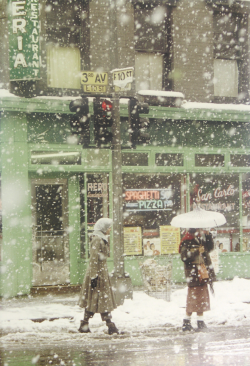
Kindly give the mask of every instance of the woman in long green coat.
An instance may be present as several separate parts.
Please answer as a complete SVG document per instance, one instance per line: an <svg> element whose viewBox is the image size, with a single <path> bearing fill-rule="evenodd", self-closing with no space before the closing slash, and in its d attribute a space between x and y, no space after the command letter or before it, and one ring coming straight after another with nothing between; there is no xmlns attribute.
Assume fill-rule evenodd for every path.
<svg viewBox="0 0 250 366"><path fill-rule="evenodd" d="M111 311L115 309L116 305L108 271L107 262L107 258L109 253L108 236L110 233L112 224L112 220L108 218L101 218L96 222L90 246L90 256L89 265L86 272L80 294L79 302L79 306L85 308L84 317L80 325L79 332L84 333L90 332L89 325L89 319L93 317L95 313L100 313L103 321L105 320L108 327L108 334L119 333L119 332L115 325L111 320Z"/></svg>

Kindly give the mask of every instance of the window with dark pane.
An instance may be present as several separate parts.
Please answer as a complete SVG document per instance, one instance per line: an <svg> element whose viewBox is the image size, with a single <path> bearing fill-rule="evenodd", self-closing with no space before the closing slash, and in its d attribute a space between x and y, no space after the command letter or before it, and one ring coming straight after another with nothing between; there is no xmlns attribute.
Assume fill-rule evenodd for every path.
<svg viewBox="0 0 250 366"><path fill-rule="evenodd" d="M161 154L159 153L155 155L155 164L158 166L183 166L183 154L175 153L177 154L163 153Z"/></svg>
<svg viewBox="0 0 250 366"><path fill-rule="evenodd" d="M233 11L233 8L224 6L218 7L214 14L214 96L218 98L219 97L236 98L240 92L246 93L248 89L248 47L247 43L248 35L248 14Z"/></svg>
<svg viewBox="0 0 250 366"><path fill-rule="evenodd" d="M172 82L168 75L171 70L171 48L172 44L171 27L171 14L172 8L163 3L153 1L147 2L135 2L134 9L134 32L135 48L136 52L135 59L136 90L148 89L155 90L171 90Z"/></svg>
<svg viewBox="0 0 250 366"><path fill-rule="evenodd" d="M230 158L231 162L231 166L240 167L250 167L250 155L246 154L234 154L236 155L231 155Z"/></svg>
<svg viewBox="0 0 250 366"><path fill-rule="evenodd" d="M53 88L57 88L80 89L80 85L79 72L83 69L83 65L86 64L88 55L88 41L87 12L88 10L86 1L75 0L69 1L65 0L59 1L47 0L45 10L45 40L47 67L47 86Z"/></svg>
<svg viewBox="0 0 250 366"><path fill-rule="evenodd" d="M154 1L149 3L139 3L135 5L135 10L134 14L135 20L135 46L136 50L149 50L161 52L165 52L167 48L168 24L168 18L170 18L170 8L165 5L156 5Z"/></svg>
<svg viewBox="0 0 250 366"><path fill-rule="evenodd" d="M63 235L62 208L63 210L62 201L62 185L51 185L48 184L44 185L36 185L36 204L37 220L37 224L41 229L42 231L47 232L51 232L52 235Z"/></svg>
<svg viewBox="0 0 250 366"><path fill-rule="evenodd" d="M195 166L202 167L223 167L224 165L224 155L220 154L195 154Z"/></svg>
<svg viewBox="0 0 250 366"><path fill-rule="evenodd" d="M122 165L125 166L148 166L148 154L146 153L122 153Z"/></svg>

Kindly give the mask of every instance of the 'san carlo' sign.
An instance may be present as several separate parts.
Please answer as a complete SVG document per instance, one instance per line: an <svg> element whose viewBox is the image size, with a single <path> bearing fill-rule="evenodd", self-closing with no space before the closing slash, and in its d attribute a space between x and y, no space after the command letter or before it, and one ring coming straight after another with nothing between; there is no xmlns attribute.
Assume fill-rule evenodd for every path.
<svg viewBox="0 0 250 366"><path fill-rule="evenodd" d="M40 78L39 40L39 0L28 0L18 1L10 0L8 9L9 19L9 56L10 76L10 80L19 80L36 79Z"/></svg>
<svg viewBox="0 0 250 366"><path fill-rule="evenodd" d="M127 189L125 193L125 209L128 211L144 211L167 210L171 210L173 205L173 191L171 185L167 188L157 189Z"/></svg>

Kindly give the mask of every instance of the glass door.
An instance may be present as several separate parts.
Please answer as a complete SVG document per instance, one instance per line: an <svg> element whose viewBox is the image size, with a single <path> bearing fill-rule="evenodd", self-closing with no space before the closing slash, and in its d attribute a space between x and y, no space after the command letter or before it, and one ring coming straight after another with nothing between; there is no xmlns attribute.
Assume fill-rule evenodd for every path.
<svg viewBox="0 0 250 366"><path fill-rule="evenodd" d="M33 257L33 286L55 285L69 283L69 252L68 231L67 233L68 223L67 180L59 179L38 180L32 180L32 197L33 219L33 245L32 249Z"/></svg>

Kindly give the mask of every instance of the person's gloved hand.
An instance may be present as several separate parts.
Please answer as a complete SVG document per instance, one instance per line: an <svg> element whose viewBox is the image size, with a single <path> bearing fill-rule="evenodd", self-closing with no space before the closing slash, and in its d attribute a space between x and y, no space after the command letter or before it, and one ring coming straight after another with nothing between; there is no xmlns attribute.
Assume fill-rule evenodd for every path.
<svg viewBox="0 0 250 366"><path fill-rule="evenodd" d="M97 288L97 283L98 275L96 278L92 279L91 280L91 287L93 290L96 286Z"/></svg>

